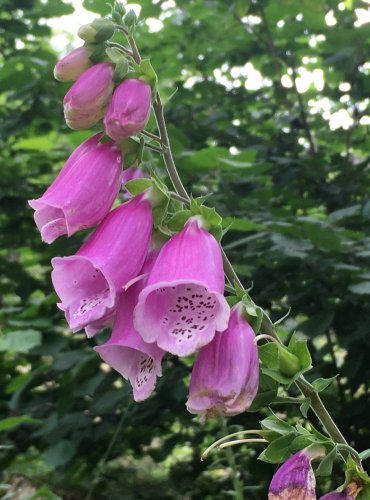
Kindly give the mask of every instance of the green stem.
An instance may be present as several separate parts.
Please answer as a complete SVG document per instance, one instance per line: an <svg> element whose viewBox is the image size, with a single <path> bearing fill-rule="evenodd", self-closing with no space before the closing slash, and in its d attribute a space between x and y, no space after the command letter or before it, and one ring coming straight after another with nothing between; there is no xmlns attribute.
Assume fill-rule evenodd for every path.
<svg viewBox="0 0 370 500"><path fill-rule="evenodd" d="M244 493L243 495L244 486L243 481L238 477L238 473L234 454L231 448L229 446L225 451L228 464L230 468L231 478L233 485L236 500L244 500ZM227 427L225 419L222 419L222 426L223 432L227 434Z"/></svg>
<svg viewBox="0 0 370 500"><path fill-rule="evenodd" d="M105 453L102 458L99 462L95 471L94 477L93 478L85 500L91 500L95 489L99 482L105 465L110 456L111 453L116 442L127 417L130 405L129 403L126 409L127 410L123 410L121 418L111 439Z"/></svg>
<svg viewBox="0 0 370 500"><path fill-rule="evenodd" d="M168 174L177 193L176 197L188 205L190 201L190 197L183 185L175 164L173 158L164 117L163 106L158 91L153 106L158 128L162 142L165 147L163 154L165 164ZM310 406L326 430L328 434L336 443L349 446L346 440L336 425L323 403L319 395L312 385L301 375L295 383L304 396L310 400ZM239 278L222 247L221 248L225 273L231 285L235 283L244 290L244 288ZM228 449L231 454L228 459L233 472L233 479L237 500L243 500L243 489L240 490L239 480L234 470L235 462L231 449ZM277 337L274 326L265 312L261 327L261 333L271 335ZM141 58L135 42L132 36L128 34L127 36L133 55L135 61L139 63ZM356 462L361 469L361 461L357 459Z"/></svg>

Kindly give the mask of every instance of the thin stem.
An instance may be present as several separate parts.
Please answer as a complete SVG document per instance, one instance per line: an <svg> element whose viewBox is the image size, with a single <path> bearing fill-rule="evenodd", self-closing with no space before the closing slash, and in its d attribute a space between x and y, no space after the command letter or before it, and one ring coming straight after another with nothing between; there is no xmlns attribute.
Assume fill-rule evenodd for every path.
<svg viewBox="0 0 370 500"><path fill-rule="evenodd" d="M265 439L261 438L255 438L257 439L250 438L252 439L244 439L234 440L220 444L219 447L221 449L227 448L231 446L242 444L251 443L267 443L269 442Z"/></svg>
<svg viewBox="0 0 370 500"><path fill-rule="evenodd" d="M151 144L147 143L145 143L145 147L146 147L156 152L163 154L163 150L160 148Z"/></svg>
<svg viewBox="0 0 370 500"><path fill-rule="evenodd" d="M248 435L253 434L262 436L266 432L262 430L243 430L245 431L241 431L229 434L221 438L213 443L202 453L201 458L202 461L207 458L207 457L211 451L215 448L219 447L219 445L231 438L234 437L244 435Z"/></svg>
<svg viewBox="0 0 370 500"><path fill-rule="evenodd" d="M230 448L227 448L226 453L226 457L230 468L231 476L235 494L235 500L244 500L244 493L243 495L244 486L243 482L239 477L236 464L235 458L233 452ZM222 421L222 427L224 432L227 432L227 426L224 418Z"/></svg>
<svg viewBox="0 0 370 500"><path fill-rule="evenodd" d="M85 500L91 500L94 491L100 480L102 474L103 468L109 458L115 444L117 440L121 430L124 424L128 414L130 406L130 402L126 409L122 413L121 418L111 439L105 453L102 458L99 462L96 469L95 476L92 481Z"/></svg>
<svg viewBox="0 0 370 500"><path fill-rule="evenodd" d="M132 52L130 50L118 43L112 42L107 42L108 46L111 47L116 48L121 52L126 55L128 55L131 57L133 56Z"/></svg>
<svg viewBox="0 0 370 500"><path fill-rule="evenodd" d="M158 142L161 142L161 137L160 137L157 135L145 130L143 130L142 129L141 134Z"/></svg>

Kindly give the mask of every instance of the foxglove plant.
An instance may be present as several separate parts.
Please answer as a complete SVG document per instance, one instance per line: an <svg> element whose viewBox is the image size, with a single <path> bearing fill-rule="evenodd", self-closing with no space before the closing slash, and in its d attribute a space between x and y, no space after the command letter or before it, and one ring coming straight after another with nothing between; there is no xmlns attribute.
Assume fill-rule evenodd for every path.
<svg viewBox="0 0 370 500"><path fill-rule="evenodd" d="M65 119L67 124L70 128L78 130L90 127L94 125L103 117L113 91L114 86L113 79L113 66L108 63L98 63L86 70L77 80L66 94L63 102Z"/></svg>
<svg viewBox="0 0 370 500"><path fill-rule="evenodd" d="M123 291L119 300L111 337L107 342L95 348L103 360L122 375L124 378L129 380L132 386L135 401L141 401L149 397L155 388L156 378L161 375L161 362L165 352L154 343L149 344L144 341L135 329L133 323L133 313L137 300L139 294L145 285L147 273L152 266L155 260L155 255L150 254L141 272L145 275L126 290Z"/></svg>
<svg viewBox="0 0 370 500"><path fill-rule="evenodd" d="M44 241L51 242L61 234L73 235L77 230L101 223L74 256L53 258L52 280L71 330L75 332L84 328L89 338L113 322L113 331L109 340L95 348L102 358L131 383L136 402L146 399L154 389L157 377L161 375L161 362L165 352L182 357L198 352L191 376L187 409L203 418L235 415L248 410L257 400L261 372L272 396L267 398L263 387L260 400L268 404L276 399L278 382L286 393L294 384L304 397L300 400L303 417L310 407L321 422L326 435L299 426L295 427L273 416L263 419L260 430L246 430L241 433L260 435L259 439L242 439L226 442L231 435L218 441L208 449L243 443L271 443L259 458L280 464L290 448L300 449L278 469L270 483L269 500L314 500L316 479L310 461L326 455L326 468L336 458L348 458L345 464L353 479L342 492L327 493L322 499L355 498L358 492L370 488L370 479L363 471L360 456L346 441L320 399L317 388L306 380L303 373L311 369L311 358L305 342L293 335L288 345L283 345L267 312L255 304L241 282L219 243L223 233L222 219L214 210L204 206L203 199L192 199L183 185L172 156L156 74L148 59L142 60L134 38L136 16L131 12L124 17L123 6L116 1L110 19L98 19L80 28L79 35L87 43L60 60L55 67L55 77L63 81L76 81L64 97L64 111L67 125L75 130L97 126L101 131L80 145L72 154L53 183L41 197L29 202L35 212L35 220ZM171 192L151 165L151 178L138 178L143 156L148 149L161 153L168 176L175 190ZM128 168L123 176L133 198L109 212L122 180L121 169L123 156ZM156 258L148 255L153 223L160 234L167 239ZM145 130L152 109L159 133ZM123 34L129 46L109 41L115 32ZM91 66L91 46L99 53L99 62ZM278 453L278 437L284 437L285 448ZM244 495L235 481L236 498L241 500ZM271 341L257 348L258 340ZM225 274L229 296L225 298Z"/></svg>
<svg viewBox="0 0 370 500"><path fill-rule="evenodd" d="M122 152L112 141L104 144L99 143L102 134L98 133L80 145L69 158L53 183L40 198L29 201L29 205L35 210L35 221L41 233L42 240L48 243L52 243L58 237L65 234L70 236L79 230L91 227L100 222L108 212L117 196L119 191L122 177Z"/></svg>
<svg viewBox="0 0 370 500"><path fill-rule="evenodd" d="M134 314L134 326L146 342L157 342L158 346L174 355L185 356L191 354L211 341L217 331L224 331L227 327L230 312L229 307L223 295L224 287L224 276L221 253L217 241L204 227L200 218L194 217L187 222L184 229L170 239L161 250L149 276L147 285L140 294Z"/></svg>
<svg viewBox="0 0 370 500"><path fill-rule="evenodd" d="M56 292L61 300L59 307L64 311L71 330L75 332L92 325L91 333L95 333L95 328L104 317L109 322L117 301L117 295L126 284L138 275L143 265L149 247L152 228L151 204L146 192L139 195L113 210L87 240L73 257L56 257L52 259L53 270L52 279Z"/></svg>
<svg viewBox="0 0 370 500"><path fill-rule="evenodd" d="M81 46L73 50L57 62L54 69L54 76L58 81L65 82L70 82L75 81L83 73L93 64L90 59L91 53L91 49L89 49L85 46Z"/></svg>
<svg viewBox="0 0 370 500"><path fill-rule="evenodd" d="M284 500L288 499L303 500L316 500L316 482L314 473L312 469L311 462L314 458L325 456L325 449L314 445L298 452L285 461L283 465L278 469L274 475L270 484L268 500Z"/></svg>
<svg viewBox="0 0 370 500"><path fill-rule="evenodd" d="M151 106L151 86L145 81L138 79L130 79L124 81L116 88L104 118L105 129L107 133L113 140L118 141L136 134L146 127L150 114Z"/></svg>
<svg viewBox="0 0 370 500"><path fill-rule="evenodd" d="M217 334L213 340L199 351L192 372L189 389L189 397L187 403L188 412L203 415L203 417L236 415L245 411L249 408L257 393L259 382L259 370L258 351L255 341L255 335L252 329L244 317L244 309L240 303L232 308L227 330Z"/></svg>

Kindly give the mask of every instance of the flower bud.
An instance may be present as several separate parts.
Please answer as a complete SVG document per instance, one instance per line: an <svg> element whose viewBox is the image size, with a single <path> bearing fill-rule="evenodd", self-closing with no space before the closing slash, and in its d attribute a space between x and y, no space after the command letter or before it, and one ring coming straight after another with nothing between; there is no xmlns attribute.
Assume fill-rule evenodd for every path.
<svg viewBox="0 0 370 500"><path fill-rule="evenodd" d="M106 19L96 19L91 23L81 26L78 31L78 36L85 41L95 43L99 43L107 40L113 36L114 30L114 24L110 21Z"/></svg>
<svg viewBox="0 0 370 500"><path fill-rule="evenodd" d="M130 79L124 81L116 88L105 116L104 121L106 132L113 140L118 141L136 134L146 127L150 114L151 98L151 88L149 84L142 80L138 79Z"/></svg>
<svg viewBox="0 0 370 500"><path fill-rule="evenodd" d="M103 117L106 107L111 97L114 85L112 80L113 72L113 68L111 64L105 63L99 63L86 70L73 85L64 98L64 113L66 122L69 127L77 130L91 127L100 119Z"/></svg>
<svg viewBox="0 0 370 500"><path fill-rule="evenodd" d="M301 500L316 500L316 495L315 491L316 483L315 477L311 465L311 460L325 455L325 448L317 445L313 445L296 453L283 463L275 473L270 483L268 500L284 500L288 499Z"/></svg>
<svg viewBox="0 0 370 500"><path fill-rule="evenodd" d="M73 50L57 62L54 68L54 76L56 80L63 82L68 82L77 80L78 77L89 68L92 64L89 58L91 53L91 50L84 46L82 46Z"/></svg>

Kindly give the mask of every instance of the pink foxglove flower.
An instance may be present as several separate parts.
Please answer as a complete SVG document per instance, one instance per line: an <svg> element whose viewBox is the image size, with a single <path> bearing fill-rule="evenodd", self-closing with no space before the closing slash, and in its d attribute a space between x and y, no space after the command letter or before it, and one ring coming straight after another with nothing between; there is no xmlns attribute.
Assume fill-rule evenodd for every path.
<svg viewBox="0 0 370 500"><path fill-rule="evenodd" d="M106 132L113 140L118 141L136 134L146 127L150 114L151 98L151 86L143 80L137 79L129 79L121 83L115 91L105 116L104 121Z"/></svg>
<svg viewBox="0 0 370 500"><path fill-rule="evenodd" d="M219 245L213 236L203 228L199 218L195 217L188 221L184 228L163 246L149 276L147 285L140 295L134 314L134 326L146 342L155 342L163 349L179 356L189 355L212 340L216 332L225 330L229 319L230 309L223 295L224 287L224 279L222 259Z"/></svg>
<svg viewBox="0 0 370 500"><path fill-rule="evenodd" d="M228 327L224 332L218 333L212 341L200 350L194 365L190 381L189 394L187 405L188 411L192 413L201 414L203 418L235 415L245 411L249 408L258 391L259 379L259 368L258 349L254 341L255 335L251 327L243 316L241 304L237 304L231 311Z"/></svg>
<svg viewBox="0 0 370 500"><path fill-rule="evenodd" d="M70 236L80 229L92 227L101 221L110 209L119 192L122 174L122 157L120 149L112 142L103 144L98 143L102 134L96 134L78 147L66 162L59 174L52 184L40 198L28 202L35 211L35 221L41 233L43 241L50 243L63 234Z"/></svg>
<svg viewBox="0 0 370 500"><path fill-rule="evenodd" d="M74 81L85 71L93 64L89 59L91 52L86 46L82 46L73 50L57 62L54 69L54 75L55 79L59 81L66 82Z"/></svg>
<svg viewBox="0 0 370 500"><path fill-rule="evenodd" d="M348 484L344 490L344 491L340 492L336 491L330 492L321 497L320 496L320 500L355 500L357 496L360 492L362 490L362 486L355 481L353 481Z"/></svg>
<svg viewBox="0 0 370 500"><path fill-rule="evenodd" d="M111 337L106 343L95 348L105 362L121 374L125 379L129 380L132 386L135 401L141 401L149 397L155 387L157 377L161 375L161 363L164 353L155 343L146 344L134 328L133 323L133 313L137 300L139 294L145 284L146 279L144 278L129 287L126 291L123 292L118 302L116 314ZM146 273L152 262L148 262L140 273ZM149 256L149 261L154 259Z"/></svg>
<svg viewBox="0 0 370 500"><path fill-rule="evenodd" d="M316 483L314 473L310 462L314 459L325 455L325 449L320 446L311 446L296 453L283 463L275 473L270 484L268 500L285 500L289 499L300 500L316 500L316 495L315 491Z"/></svg>
<svg viewBox="0 0 370 500"><path fill-rule="evenodd" d="M60 308L65 312L66 318L72 331L76 332L91 325L93 329L91 333L96 333L96 327L101 325L102 318L109 320L117 302L117 293L131 280L137 276L143 265L149 247L152 228L152 218L151 205L146 193L139 195L110 212L107 216L74 256L64 257L57 257L52 260L53 269L52 279L56 292L61 300Z"/></svg>
<svg viewBox="0 0 370 500"><path fill-rule="evenodd" d="M91 127L104 116L105 110L110 100L114 86L113 81L113 66L108 63L100 63L91 67L84 72L73 85L64 97L64 113L66 122L69 127L73 129L82 129Z"/></svg>

